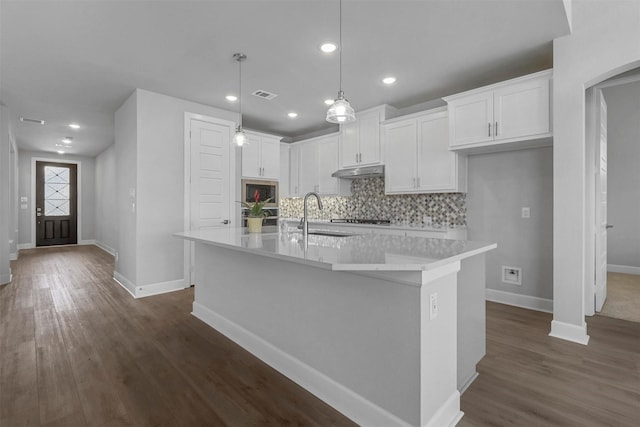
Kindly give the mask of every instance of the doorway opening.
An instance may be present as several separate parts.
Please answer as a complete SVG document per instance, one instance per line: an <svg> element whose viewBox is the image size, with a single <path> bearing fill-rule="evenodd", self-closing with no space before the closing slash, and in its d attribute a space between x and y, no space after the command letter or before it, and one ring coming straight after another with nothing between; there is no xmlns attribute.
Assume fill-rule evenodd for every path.
<svg viewBox="0 0 640 427"><path fill-rule="evenodd" d="M36 247L45 246L78 244L78 235L77 222L78 217L77 164L46 161L35 161L35 243Z"/></svg>

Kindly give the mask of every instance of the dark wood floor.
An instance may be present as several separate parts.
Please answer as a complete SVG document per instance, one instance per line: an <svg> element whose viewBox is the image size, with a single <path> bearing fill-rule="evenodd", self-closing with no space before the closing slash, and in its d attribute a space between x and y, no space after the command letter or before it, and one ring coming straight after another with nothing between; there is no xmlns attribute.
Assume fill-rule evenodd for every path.
<svg viewBox="0 0 640 427"><path fill-rule="evenodd" d="M112 280L113 259L98 248L86 246L21 251L19 261L12 264L15 281L0 289L0 427L29 426L329 426L353 425L350 421L189 314L194 293L189 290L135 300ZM461 398L465 416L459 426L638 426L640 418L640 324L602 317L589 319L590 346L585 346L547 337L551 315L490 303L487 309L487 355L479 365L480 376Z"/></svg>

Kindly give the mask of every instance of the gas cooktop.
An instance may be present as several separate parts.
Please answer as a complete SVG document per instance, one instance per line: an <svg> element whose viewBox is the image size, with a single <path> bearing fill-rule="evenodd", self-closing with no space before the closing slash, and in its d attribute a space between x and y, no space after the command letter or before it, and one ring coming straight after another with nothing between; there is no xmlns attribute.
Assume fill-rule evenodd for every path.
<svg viewBox="0 0 640 427"><path fill-rule="evenodd" d="M390 225L390 220L367 219L355 219L349 218L351 219L331 219L330 222L335 223L343 223L362 224L385 225Z"/></svg>

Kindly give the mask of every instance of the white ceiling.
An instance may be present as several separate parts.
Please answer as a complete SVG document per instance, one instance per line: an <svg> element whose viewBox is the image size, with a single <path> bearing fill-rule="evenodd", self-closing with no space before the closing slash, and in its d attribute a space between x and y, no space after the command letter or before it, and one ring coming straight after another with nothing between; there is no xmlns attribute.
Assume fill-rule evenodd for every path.
<svg viewBox="0 0 640 427"><path fill-rule="evenodd" d="M326 40L338 42L338 0L128 1L0 1L0 100L17 116L45 119L45 126L17 123L15 134L20 149L55 151L55 145L66 135L74 136L73 154L95 156L114 142L113 113L137 87L237 112L238 105L224 100L226 94L238 92L238 67L231 55L241 51L249 57L243 64L243 103L245 127L293 138L326 129L324 98L335 98L338 88L338 54L322 54L317 47ZM569 32L562 0L391 0L385 1L343 0L343 90L357 111L384 103L403 108L454 93L552 67L552 40ZM280 95L271 102L247 95L258 88ZM379 79L390 74L398 78L396 85L385 88ZM83 126L76 132L66 126L73 121ZM290 110L300 114L295 120L286 116Z"/></svg>

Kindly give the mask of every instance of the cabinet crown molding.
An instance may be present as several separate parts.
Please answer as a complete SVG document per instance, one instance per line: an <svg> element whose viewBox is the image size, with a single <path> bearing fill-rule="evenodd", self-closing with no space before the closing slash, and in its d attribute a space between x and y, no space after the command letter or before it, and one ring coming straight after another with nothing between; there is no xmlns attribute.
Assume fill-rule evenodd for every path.
<svg viewBox="0 0 640 427"><path fill-rule="evenodd" d="M526 81L531 80L537 78L545 77L551 80L553 76L553 69L550 69L538 72L503 81L489 85L454 94L443 98L442 99L447 102L463 97L499 88L504 86Z"/></svg>

